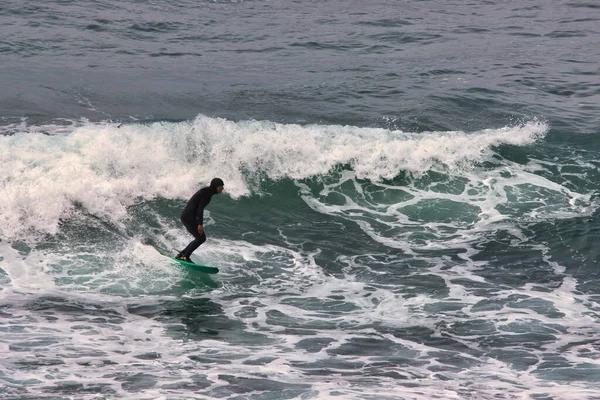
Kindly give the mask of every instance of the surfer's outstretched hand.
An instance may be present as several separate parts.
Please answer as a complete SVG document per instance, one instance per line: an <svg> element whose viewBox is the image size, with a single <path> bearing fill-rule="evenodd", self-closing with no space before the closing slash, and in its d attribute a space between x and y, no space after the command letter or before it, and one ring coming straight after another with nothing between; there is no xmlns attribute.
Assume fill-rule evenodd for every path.
<svg viewBox="0 0 600 400"><path fill-rule="evenodd" d="M199 233L203 233L204 231L203 225L198 225L198 228L197 229Z"/></svg>

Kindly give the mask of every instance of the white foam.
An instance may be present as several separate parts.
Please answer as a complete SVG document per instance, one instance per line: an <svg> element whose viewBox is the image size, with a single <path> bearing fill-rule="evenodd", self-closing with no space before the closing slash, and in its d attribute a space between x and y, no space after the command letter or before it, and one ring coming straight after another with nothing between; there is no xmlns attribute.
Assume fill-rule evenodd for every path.
<svg viewBox="0 0 600 400"><path fill-rule="evenodd" d="M579 339L584 341L577 349L592 347L590 340L597 325L584 305L587 296L575 294L576 281L566 276L562 286L549 293L532 290L527 285L521 289L501 289L485 296L472 294L473 290L451 282L458 277L485 282L467 269L431 269L431 273L443 278L450 290L448 298L423 294L407 296L402 294L402 289L380 284L372 285L355 281L350 274L341 279L328 275L309 257L300 262L311 271L310 280L283 265L278 276L265 276L266 268L259 273L264 278L242 297L221 293L211 298L221 304L226 315L245 324L245 331L269 336L276 343L271 346L240 349L235 353L251 359L276 357L278 362L253 369L284 382L309 383L313 390L320 390L319 398L328 398L328 394L341 393L348 398L361 398L360 392L375 396L398 394L426 400L444 393L444 398L463 398L465 390L482 398L491 398L499 393L518 398L545 393L554 398L568 398L569 393L578 396L590 395L593 391L583 382L554 382L541 379L535 369L554 354L561 355L565 352L559 349ZM381 367L410 377L410 387L405 387L396 379L378 376L376 386L361 386L361 392L354 391L354 378L344 374L358 371L341 367L345 363L365 363L364 369L383 361L379 355L338 353L334 350L354 344L357 339L391 341L415 355L411 358L422 363ZM520 333L512 332L511 325L551 328L561 325L570 331L565 334L556 328L556 340L545 344L539 349L509 343L488 348L478 339L501 337ZM554 318L527 307L505 306L501 309L473 311L470 306L489 300L506 302L510 296L548 301L564 314L565 318ZM379 332L375 327L382 325L395 332L394 328L425 327L435 332L432 337L450 338L471 351L463 351L436 345L435 341ZM324 301L334 296L357 307L353 310L329 317L326 311L303 307L304 303L317 299ZM305 336L286 332L283 327L268 321L268 315L273 310L310 327L314 336ZM488 335L455 333L451 328L455 323L485 320L496 328ZM512 367L511 361L502 359L502 351L506 350L527 353L539 361L527 370ZM325 338L332 341L317 352L306 352L296 346L307 337ZM203 341L196 350L200 352L231 352L231 346L217 341ZM240 363L220 367L220 372L252 377L252 371ZM464 308L432 313L427 311L426 306L452 301ZM301 374L311 367L295 368L301 362L319 369L320 362L328 371L326 378ZM575 364L596 363L574 349L564 355ZM453 367L441 360L445 355L468 361L471 367ZM255 260L264 249L247 245L244 252ZM237 312L250 305L256 308L254 315L240 319ZM338 329L318 329L319 322L334 324ZM273 247L269 250L293 256L293 252ZM355 265L356 269L369 268L365 265Z"/></svg>
<svg viewBox="0 0 600 400"><path fill-rule="evenodd" d="M598 203L592 200L592 193L578 193L567 184L561 185L535 172L533 166L520 164L503 159L492 150L483 151L494 164L495 168L457 168L462 164L447 159L454 167L454 171L442 171L446 177L444 184L438 187L437 182L422 183L417 179L400 183L397 187L391 184L372 182L368 184L382 192L399 192L403 193L396 202L381 204L371 198L371 194L365 192L352 171L344 171L334 183L326 183L317 197L313 195L311 188L301 183L297 184L302 191L304 201L315 211L347 219L355 223L372 239L388 247L402 250L404 254L414 255L414 249L427 250L456 248L465 250L463 257L467 259L477 252L471 245L488 234L503 230L515 238L515 244L529 241L521 229L529 224L556 219L565 219L590 215L598 208ZM465 210L462 215L444 209L448 204L460 211ZM328 203L328 196L332 193L338 194L334 204ZM443 205L441 220L435 214L441 209L437 206L441 201ZM356 188L353 192L349 190L348 181ZM521 138L510 143L521 143L525 140Z"/></svg>
<svg viewBox="0 0 600 400"><path fill-rule="evenodd" d="M253 379L268 379L287 384L307 384L319 398L359 398L370 396L403 396L418 399L441 397L452 399L464 398L465 391L485 399L501 392L513 397L547 393L558 398L572 393L582 396L593 393L581 383L548 382L539 379L534 370L518 370L508 362L442 346L438 347L435 342L395 333L397 328L424 327L436 332L437 337L449 337L477 354L482 351L475 341L477 335L459 335L446 328L455 323L482 319L502 328L514 323L562 324L570 330L552 343L530 353L542 360L543 353L562 354L574 363L584 363L586 355L576 352L586 345L562 351L557 349L578 340L592 338L598 324L586 312L586 297L575 292L577 282L568 277L553 293L533 292L529 288L500 290L490 299L501 300L511 295L532 296L551 302L566 315L564 319L554 319L530 309L505 307L501 310L429 313L425 308L441 301L456 301L468 307L488 298L474 295L451 280L470 270L433 268L430 272L443 278L450 289L449 299L426 294L406 297L399 288L356 281L350 275L335 277L323 270L315 260L315 256L272 245L260 246L241 241L216 240L215 246L208 246L200 253L203 260L221 260L223 279L231 282L205 296L221 306L224 316L242 324L242 332L268 338L265 342L249 344L231 337L238 334L238 328L224 329L215 339L183 340L167 336L168 327L184 323L173 316L165 320L136 316L127 305L155 307L159 312L165 301L175 297L152 295L152 291L134 299L117 298L90 290L80 294L45 288L44 296L54 295L84 307L78 317L57 312L51 325L36 310L24 310L22 317L29 320L26 333L5 333L5 339L11 343L33 340L41 334L55 341L49 348L11 354L10 363L61 356L60 375L55 366L39 365L34 373L28 374L22 370L6 370L11 379L36 379L43 383L30 388L33 393L57 382L72 380L87 386L105 384L118 395L131 395L115 375L150 374L157 384L135 395L140 398L156 398L167 384L182 383L182 387L169 389L170 396L190 395L184 383L204 375L210 385L202 394L227 386L224 375ZM155 277L162 271L144 271L136 265L141 258L148 268L161 261L152 250L133 238L120 250L117 264L108 273L128 280L132 286L149 275ZM413 355L410 362L386 358L380 354L335 352L345 346L356 344L356 340L387 341ZM325 306L321 310L303 306L304 301L326 301L333 296L356 307L337 315ZM296 333L268 320L272 312L282 313L313 334ZM368 376L369 384L365 384L363 373L379 362L381 370L409 377L407 381L385 376ZM299 344L302 339L331 339L319 352L306 351ZM11 290L2 295L7 305L35 301L35 293L25 298ZM109 310L108 316L125 318L120 323L114 323L84 312L89 307ZM444 354L466 360L472 367L454 367L452 361L443 361ZM238 311L250 306L256 309L254 315L240 317ZM160 358L142 361L136 356L149 353L160 354ZM309 375L311 368L318 370L320 364L328 371L326 375ZM228 361L220 363L194 361L190 356ZM381 333L376 326L388 327L391 333ZM274 359L258 366L253 361L263 359ZM106 358L116 363L106 366ZM197 297L189 292L185 297ZM210 316L200 314L200 320ZM172 281L180 278L172 274Z"/></svg>
<svg viewBox="0 0 600 400"><path fill-rule="evenodd" d="M535 122L516 127L482 131L469 134L461 132L433 132L416 135L382 129L315 125L289 125L260 121L231 122L223 119L200 116L191 122L125 125L120 127L111 123L88 123L82 126L73 126L67 135L65 126L30 127L22 124L11 128L20 132L7 136L0 136L0 182L3 188L0 203L0 236L7 238L23 237L28 232L57 233L61 219L71 216L76 205L80 205L89 213L115 223L127 218L127 207L135 203L136 199L160 196L171 198L186 198L216 175L226 180L226 190L233 197L244 196L257 188L251 186L255 176L266 176L275 180L285 178L299 179L325 174L339 164L351 164L357 176L376 180L395 176L401 171L422 173L441 163L451 170L464 168L488 154L491 146L506 143L522 145L531 143L543 135L546 129L544 124Z"/></svg>
<svg viewBox="0 0 600 400"><path fill-rule="evenodd" d="M7 243L0 243L0 253L1 257L0 264L0 268L7 273L11 281L11 290L46 290L54 288L52 278L47 275L43 269L42 257L38 252L34 251L25 257Z"/></svg>

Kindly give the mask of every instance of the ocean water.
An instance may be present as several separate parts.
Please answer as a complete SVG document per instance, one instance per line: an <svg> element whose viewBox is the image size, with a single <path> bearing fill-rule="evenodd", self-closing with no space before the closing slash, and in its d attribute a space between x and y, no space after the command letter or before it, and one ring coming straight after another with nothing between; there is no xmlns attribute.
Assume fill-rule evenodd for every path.
<svg viewBox="0 0 600 400"><path fill-rule="evenodd" d="M0 398L5 399L600 399L600 28L600 3L588 0L427 1L389 0L359 1L1 0L0 9ZM188 198L215 176L224 178L226 191L207 207L207 242L193 255L196 261L219 267L221 273L209 276L182 268L157 253L149 241L177 252L191 240L178 218Z"/></svg>

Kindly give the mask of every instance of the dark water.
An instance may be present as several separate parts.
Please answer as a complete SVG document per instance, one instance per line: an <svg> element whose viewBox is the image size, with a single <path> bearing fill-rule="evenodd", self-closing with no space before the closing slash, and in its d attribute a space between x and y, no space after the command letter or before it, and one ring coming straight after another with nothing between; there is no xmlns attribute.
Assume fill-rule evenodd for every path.
<svg viewBox="0 0 600 400"><path fill-rule="evenodd" d="M0 5L0 351L0 397L17 399L100 398L178 399L197 398L258 399L600 399L600 326L599 217L600 4L582 1L443 2L435 1L316 2L260 1L3 1ZM189 241L177 218L188 197L215 175L226 180L226 194L212 200L207 219L208 240L195 255L197 261L220 267L219 275L209 276L178 268L145 244L150 240L176 251Z"/></svg>

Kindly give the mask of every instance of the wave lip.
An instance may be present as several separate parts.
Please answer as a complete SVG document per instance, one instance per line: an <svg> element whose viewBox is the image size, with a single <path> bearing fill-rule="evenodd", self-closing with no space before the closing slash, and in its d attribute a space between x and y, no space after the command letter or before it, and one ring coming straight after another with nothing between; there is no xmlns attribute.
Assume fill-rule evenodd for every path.
<svg viewBox="0 0 600 400"><path fill-rule="evenodd" d="M227 159L238 171L261 172L273 179L289 178L300 179L326 174L339 165L350 165L360 178L377 179L394 177L403 171L420 174L429 170L435 165L442 164L452 170L480 161L491 154L491 148L503 144L528 145L543 137L547 130L547 125L539 122L531 122L519 126L485 130L472 133L458 132L430 132L414 134L377 128L361 128L349 126L297 125L288 125L257 121L235 122L199 116L194 122L194 128L199 130L201 134L197 139L204 152L213 161Z"/></svg>

